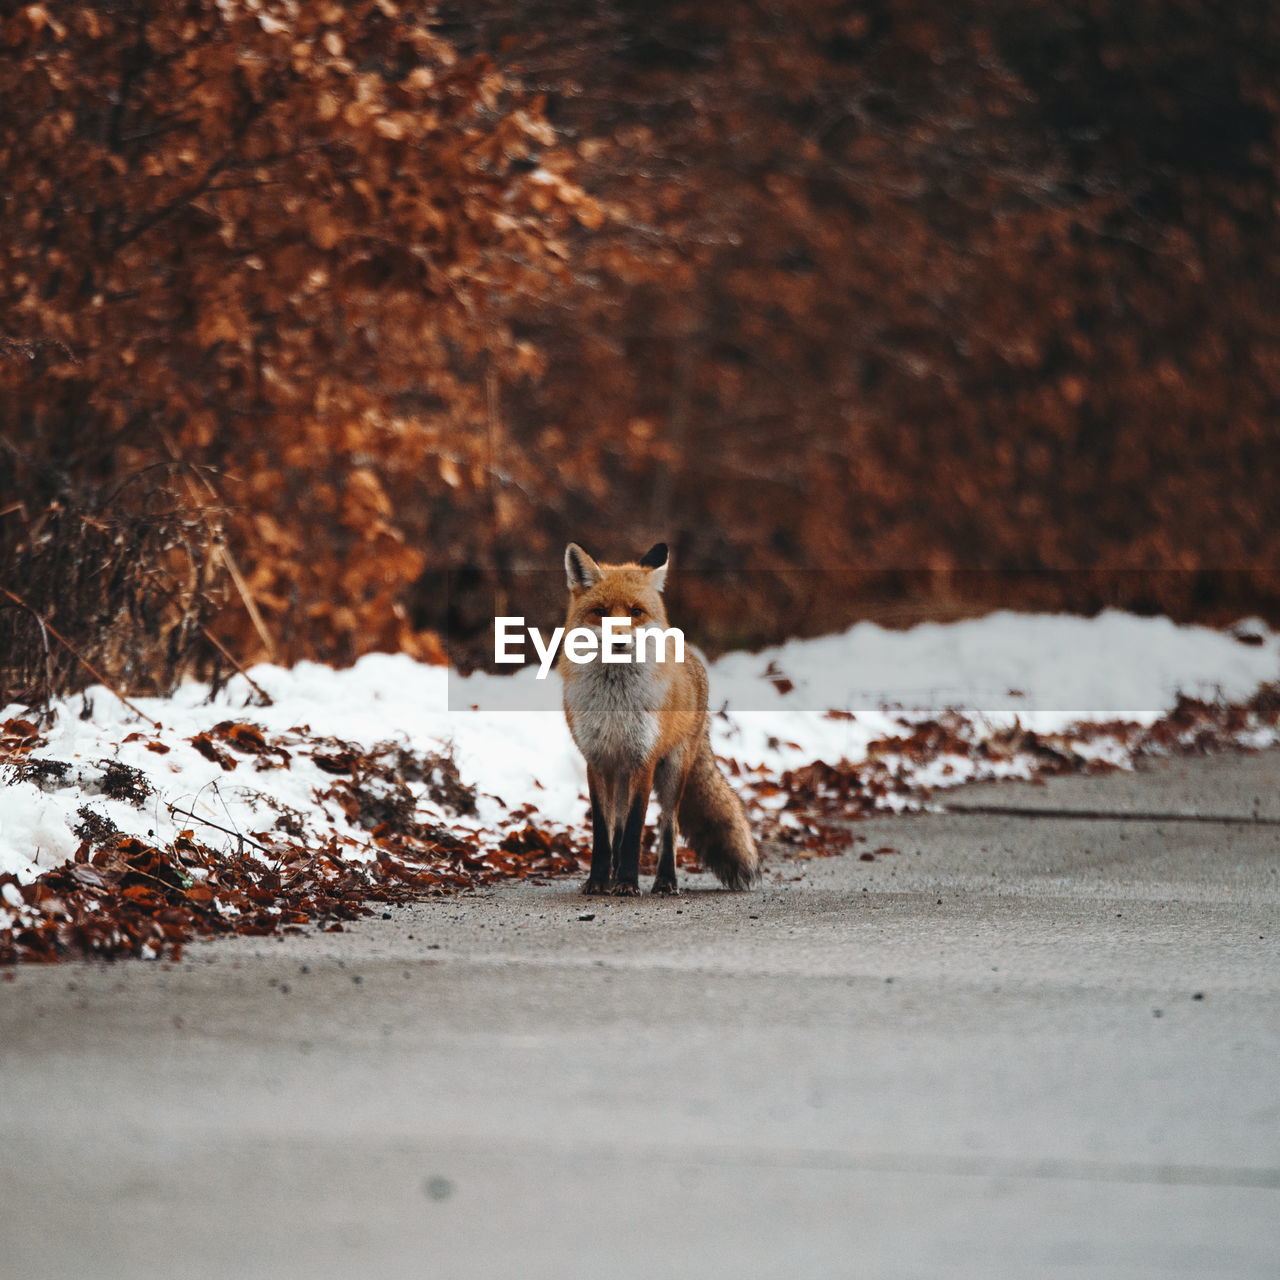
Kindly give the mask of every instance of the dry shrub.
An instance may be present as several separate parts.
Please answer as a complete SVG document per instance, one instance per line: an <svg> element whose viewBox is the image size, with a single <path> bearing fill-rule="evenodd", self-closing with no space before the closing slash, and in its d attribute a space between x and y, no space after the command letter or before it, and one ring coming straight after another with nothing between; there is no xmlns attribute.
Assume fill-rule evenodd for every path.
<svg viewBox="0 0 1280 1280"><path fill-rule="evenodd" d="M7 568L0 583L0 701L39 703L55 693L80 686L101 675L135 691L152 692L168 687L182 672L210 664L209 624L227 595L219 526L209 509L184 504L175 492L167 468L129 477L110 488L89 486L62 472L37 482L10 452L0 448L0 492L53 493L40 508L19 501L0 525L0 553Z"/></svg>

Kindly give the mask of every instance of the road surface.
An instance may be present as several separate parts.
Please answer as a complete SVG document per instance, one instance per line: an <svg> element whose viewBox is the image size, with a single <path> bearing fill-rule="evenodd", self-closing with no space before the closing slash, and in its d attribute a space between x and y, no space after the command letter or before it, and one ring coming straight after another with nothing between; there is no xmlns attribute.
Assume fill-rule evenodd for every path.
<svg viewBox="0 0 1280 1280"><path fill-rule="evenodd" d="M762 892L729 896L698 877L679 900L583 900L568 883L511 887L403 908L330 935L199 944L185 962L25 967L0 985L0 1274L20 1280L137 1277L389 1277L631 1280L639 1277L1028 1278L1259 1277L1280 1276L1280 824L1152 819L1157 814L1280 819L1280 752L1166 763L1133 775L966 789L953 803L1048 809L1050 814L942 813L867 823L845 857L774 863Z"/></svg>

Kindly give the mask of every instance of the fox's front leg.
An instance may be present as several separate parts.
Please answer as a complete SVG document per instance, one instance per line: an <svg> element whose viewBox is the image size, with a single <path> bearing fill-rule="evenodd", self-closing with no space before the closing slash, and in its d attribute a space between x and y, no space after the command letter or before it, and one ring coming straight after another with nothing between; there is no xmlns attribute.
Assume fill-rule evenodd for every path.
<svg viewBox="0 0 1280 1280"><path fill-rule="evenodd" d="M590 875L582 887L583 894L606 894L610 891L612 846L610 834L611 816L604 811L608 803L607 788L603 786L594 769L588 767L588 779L592 816L593 838Z"/></svg>
<svg viewBox="0 0 1280 1280"><path fill-rule="evenodd" d="M653 770L649 769L641 774L631 788L617 855L612 892L619 896L632 896L639 894L639 862L645 817L653 781Z"/></svg>

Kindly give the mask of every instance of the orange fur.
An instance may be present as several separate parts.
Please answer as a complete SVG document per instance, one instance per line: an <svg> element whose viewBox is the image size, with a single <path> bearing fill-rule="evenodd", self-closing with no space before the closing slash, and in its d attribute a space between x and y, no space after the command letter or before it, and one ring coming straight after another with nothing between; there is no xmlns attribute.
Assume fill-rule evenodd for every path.
<svg viewBox="0 0 1280 1280"><path fill-rule="evenodd" d="M565 711L570 730L587 763L593 815L593 866L584 892L638 893L638 850L649 797L656 790L662 811L659 865L654 892L676 892L674 853L677 816L688 841L708 868L731 888L746 888L759 877L759 855L740 801L718 769L709 741L706 670L695 652L686 652L685 660L609 665L596 661L578 665L562 655L560 669L565 681ZM566 628L599 628L604 617L627 618L636 626L669 627L661 592L666 572L666 548L660 543L638 563L599 565L572 543L565 554L570 590Z"/></svg>

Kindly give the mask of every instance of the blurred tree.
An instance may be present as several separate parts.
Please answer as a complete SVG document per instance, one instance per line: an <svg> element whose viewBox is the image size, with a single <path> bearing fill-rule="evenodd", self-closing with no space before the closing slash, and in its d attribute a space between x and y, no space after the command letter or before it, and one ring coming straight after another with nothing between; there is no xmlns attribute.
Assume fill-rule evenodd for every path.
<svg viewBox="0 0 1280 1280"><path fill-rule="evenodd" d="M1279 617L1280 193L1280 10L1259 0L1096 0L1073 6L994 0L961 8L934 0L547 0L293 5L282 0L149 2L8 10L0 152L9 181L0 221L0 553L23 598L70 633L131 679L160 678L212 632L240 656L349 658L370 647L432 652L423 632L450 617L438 569L471 566L453 616L482 623L487 591L555 562L569 536L610 557L670 537L680 565L724 574L671 580L714 643L745 643L837 627L863 615L904 621L1002 605L1090 609L1109 604L1219 620L1248 609ZM40 666L39 628L15 606L0 621Z"/></svg>
<svg viewBox="0 0 1280 1280"><path fill-rule="evenodd" d="M515 438L536 446L563 481L557 509L529 507L538 556L569 534L612 554L670 533L686 565L761 571L698 601L724 639L764 639L795 623L826 630L897 598L904 619L994 603L1091 609L1110 603L1218 618L1255 607L1280 617L1280 528L1272 515L1280 472L1280 239L1277 232L1280 10L1263 3L1224 6L1203 0L954 6L931 0L771 0L767 3L487 3L455 9L451 37L474 48L506 47L576 155L576 175L611 215L574 253L573 289L553 291L526 310L527 335L549 355L547 377L510 407Z"/></svg>

